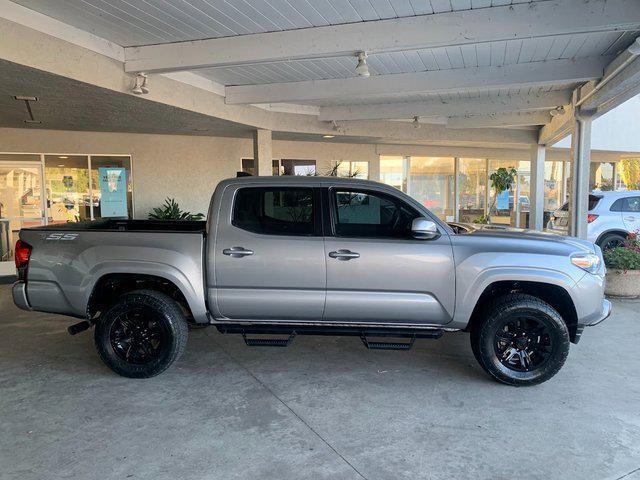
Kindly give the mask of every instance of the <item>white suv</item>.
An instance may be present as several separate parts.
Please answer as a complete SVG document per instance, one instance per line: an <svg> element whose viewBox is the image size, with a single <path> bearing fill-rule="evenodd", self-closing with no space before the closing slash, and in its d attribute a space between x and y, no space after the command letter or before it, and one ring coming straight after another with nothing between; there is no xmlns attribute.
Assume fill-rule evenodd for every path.
<svg viewBox="0 0 640 480"><path fill-rule="evenodd" d="M587 219L588 225L587 236L588 240L593 242L600 246L603 251L621 245L628 233L640 230L640 189L631 191L594 191L589 196L589 209ZM568 204L566 203L553 213L547 227L549 231L566 235L568 228L569 217Z"/></svg>

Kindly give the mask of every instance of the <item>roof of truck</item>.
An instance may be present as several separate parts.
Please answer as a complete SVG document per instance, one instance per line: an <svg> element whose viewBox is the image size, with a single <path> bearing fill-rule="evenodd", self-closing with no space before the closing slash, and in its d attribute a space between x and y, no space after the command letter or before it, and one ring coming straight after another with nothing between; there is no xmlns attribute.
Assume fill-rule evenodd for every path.
<svg viewBox="0 0 640 480"><path fill-rule="evenodd" d="M314 176L292 175L283 175L281 176L244 176L223 180L221 183L229 184L234 183L253 183L278 184L289 183L294 185L316 183L320 184L325 183L353 185L367 186L365 185L376 186L386 185L379 182L364 179L329 176Z"/></svg>

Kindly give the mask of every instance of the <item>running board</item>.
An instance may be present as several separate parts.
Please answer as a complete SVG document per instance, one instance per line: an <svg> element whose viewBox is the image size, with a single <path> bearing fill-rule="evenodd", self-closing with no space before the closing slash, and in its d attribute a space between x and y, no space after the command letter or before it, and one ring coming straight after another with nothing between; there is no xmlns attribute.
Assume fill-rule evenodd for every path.
<svg viewBox="0 0 640 480"><path fill-rule="evenodd" d="M229 324L217 324L216 327L221 334L241 334L247 346L282 347L287 347L297 335L359 336L365 348L375 350L410 350L417 338L439 339L443 334L443 329L376 328L319 326L307 326L267 325L257 324L251 325ZM407 342L373 341L371 337L387 337L408 339ZM248 335L266 335L272 335L289 336L286 338L249 338Z"/></svg>
<svg viewBox="0 0 640 480"><path fill-rule="evenodd" d="M284 339L270 338L248 338L245 331L244 333L243 331L242 336L246 345L249 346L256 347L260 346L265 347L287 347L293 340L296 334L295 331L291 333L288 338Z"/></svg>
<svg viewBox="0 0 640 480"><path fill-rule="evenodd" d="M415 336L412 336L409 342L392 342L370 341L366 335L362 335L361 338L362 342L367 349L374 350L410 350L415 342Z"/></svg>

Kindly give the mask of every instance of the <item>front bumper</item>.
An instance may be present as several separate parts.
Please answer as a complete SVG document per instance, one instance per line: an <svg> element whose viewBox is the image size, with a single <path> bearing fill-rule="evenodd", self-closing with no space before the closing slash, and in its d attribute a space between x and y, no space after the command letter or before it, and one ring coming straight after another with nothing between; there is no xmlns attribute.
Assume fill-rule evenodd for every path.
<svg viewBox="0 0 640 480"><path fill-rule="evenodd" d="M17 281L19 282L14 283L12 289L12 295L14 303L17 307L23 310L31 311L33 309L29 304L26 292L26 283L22 281Z"/></svg>
<svg viewBox="0 0 640 480"><path fill-rule="evenodd" d="M587 324L586 326L593 326L598 324L605 320L611 315L612 309L612 304L609 300L605 299L603 299L602 304L602 309L599 318L592 322Z"/></svg>

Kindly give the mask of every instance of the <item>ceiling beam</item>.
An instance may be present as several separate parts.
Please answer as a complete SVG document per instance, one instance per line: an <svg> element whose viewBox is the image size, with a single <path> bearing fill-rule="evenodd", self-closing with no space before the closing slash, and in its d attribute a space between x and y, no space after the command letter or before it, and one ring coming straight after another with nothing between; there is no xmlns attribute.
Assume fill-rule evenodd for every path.
<svg viewBox="0 0 640 480"><path fill-rule="evenodd" d="M505 96L470 98L448 101L443 101L438 98L423 102L411 102L325 107L321 107L318 118L323 121L381 119L406 119L415 117L450 116L467 116L475 114L492 114L521 111L549 110L570 102L571 96L571 90L563 90L559 91L553 91L539 95Z"/></svg>
<svg viewBox="0 0 640 480"><path fill-rule="evenodd" d="M463 117L452 117L447 120L447 127L451 129L472 128L505 127L514 127L543 125L549 122L551 116L548 111L539 111L541 112L519 113L511 113L491 115L475 115Z"/></svg>
<svg viewBox="0 0 640 480"><path fill-rule="evenodd" d="M351 55L359 51L374 53L449 46L555 35L635 29L640 26L640 2L633 0L550 0L546 1L390 19L221 38L179 42L125 48L125 72L165 72L221 66L250 64L307 58L329 57Z"/></svg>
<svg viewBox="0 0 640 480"><path fill-rule="evenodd" d="M399 74L373 76L368 78L355 78L320 80L226 87L226 104L243 104L316 101L330 99L346 99L387 94L440 93L456 91L463 89L478 90L540 86L587 81L600 78L604 68L612 58L606 56L575 59L567 59L499 66L489 66Z"/></svg>

